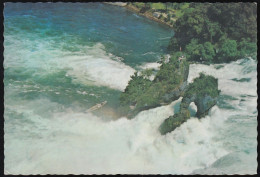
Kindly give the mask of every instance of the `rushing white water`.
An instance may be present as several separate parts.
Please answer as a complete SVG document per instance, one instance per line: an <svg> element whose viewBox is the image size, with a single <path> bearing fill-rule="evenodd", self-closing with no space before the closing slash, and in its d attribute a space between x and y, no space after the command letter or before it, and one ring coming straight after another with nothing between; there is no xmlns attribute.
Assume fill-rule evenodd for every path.
<svg viewBox="0 0 260 177"><path fill-rule="evenodd" d="M180 106L181 98L168 105L140 112L135 118L130 120L124 117L116 118L116 110L119 105L120 92L124 90L132 74L143 69L153 69L157 70L160 65L156 61L164 54L170 38L173 34L172 30L121 8L99 3L6 3L4 11L4 70L4 120L4 166L5 174L168 174L251 174L256 173L257 163L257 140L257 124L256 61L251 59L242 59L228 64L214 65L192 64L190 68L188 81L190 82L202 72L212 75L218 78L221 93L217 105L213 107L205 118L199 119L193 117L179 127L174 131L164 136L160 135L158 128L164 120L178 111ZM86 113L87 109L106 100L107 104L96 112ZM192 103L189 108L192 116L196 114L196 106Z"/></svg>
<svg viewBox="0 0 260 177"><path fill-rule="evenodd" d="M116 57L109 53L105 52L104 47L100 42L95 45L90 47L88 46L77 46L81 49L79 52L70 52L57 49L55 50L52 48L55 42L46 40L38 40L35 47L35 40L19 40L13 38L9 36L5 36L5 40L14 45L7 45L6 49L9 53L5 53L5 57L9 59L4 61L4 65L6 69L10 67L22 67L33 68L37 71L36 75L42 75L57 72L57 70L67 70L66 76L71 76L75 82L87 85L92 84L98 85L105 86L123 91L127 85L131 75L133 75L135 70L129 66L116 59ZM30 52L27 50L35 50L34 52ZM19 55L13 55L17 54L17 50L19 51ZM24 58L20 58L21 55Z"/></svg>
<svg viewBox="0 0 260 177"><path fill-rule="evenodd" d="M142 69L154 69L158 70L161 65L160 63L146 63L142 65L139 67Z"/></svg>
<svg viewBox="0 0 260 177"><path fill-rule="evenodd" d="M256 90L256 61L249 59L245 59L225 65L219 69L215 69L216 65L191 65L189 78L189 82L202 71L215 76L219 79L219 87L222 96L221 98L225 103L224 107L222 102L212 108L207 117L200 119L192 118L171 133L161 137L158 131L158 126L178 109L181 99L167 105L141 112L132 120L122 118L112 121L103 121L103 118L71 109L59 110L60 105L47 99L41 99L29 101L18 100L14 103L6 106L6 110L15 110L13 118L5 120L5 154L9 154L5 158L5 173L18 174L117 174L188 174L192 173L209 174L249 174L256 173L257 164L256 159L256 130L257 118L256 101L257 97ZM237 82L230 79L235 78L240 79L246 77L251 78L249 82ZM228 103L234 108L228 109L224 108ZM47 109L49 114L40 116ZM222 95L230 95L233 99L227 98ZM126 82L118 80L123 86ZM19 120L23 118L23 127Z"/></svg>

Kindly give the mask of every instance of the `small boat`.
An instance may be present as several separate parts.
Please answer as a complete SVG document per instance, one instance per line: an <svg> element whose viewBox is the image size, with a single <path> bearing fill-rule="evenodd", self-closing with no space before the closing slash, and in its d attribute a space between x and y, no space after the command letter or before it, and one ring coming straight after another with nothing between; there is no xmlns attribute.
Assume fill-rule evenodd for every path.
<svg viewBox="0 0 260 177"><path fill-rule="evenodd" d="M105 102L102 102L98 104L97 104L94 106L88 109L86 112L90 112L98 109L104 106L107 102L108 101L103 101Z"/></svg>

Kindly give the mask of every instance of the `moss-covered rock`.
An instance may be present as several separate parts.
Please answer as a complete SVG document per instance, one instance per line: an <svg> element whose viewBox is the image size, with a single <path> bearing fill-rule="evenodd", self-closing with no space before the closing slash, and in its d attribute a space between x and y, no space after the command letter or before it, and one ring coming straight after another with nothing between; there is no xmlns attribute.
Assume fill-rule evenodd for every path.
<svg viewBox="0 0 260 177"><path fill-rule="evenodd" d="M121 95L120 99L121 103L121 108L120 108L122 116L126 116L129 118L133 118L141 111L153 108L170 103L182 97L183 97L180 107L180 112L166 119L159 128L162 135L172 131L188 119L190 118L190 113L188 109L189 106L193 101L197 107L197 112L196 116L199 118L203 117L208 114L209 109L215 105L220 91L218 89L218 81L216 78L200 73L199 77L194 79L193 83L189 84L186 82L189 74L189 65L182 53L178 52L167 61L162 59L160 70L156 74L155 78L152 81L147 78L152 72L141 72L144 74L138 75L137 73L133 76L125 90Z"/></svg>
<svg viewBox="0 0 260 177"><path fill-rule="evenodd" d="M125 90L121 95L120 99L122 107L124 107L125 115L129 118L133 118L135 115L144 110L157 107L163 104L168 104L177 99L184 94L185 89L187 86L187 81L189 70L189 63L185 60L179 60L181 53L178 53L170 57L169 61L163 60L161 62L160 70L157 72L153 81L148 80L142 75L137 76L137 73L133 76ZM125 109L126 105L130 109Z"/></svg>
<svg viewBox="0 0 260 177"><path fill-rule="evenodd" d="M172 131L178 127L184 122L187 121L190 117L190 113L188 109L189 106L193 101L197 107L197 112L196 116L199 118L203 117L207 115L209 110L217 103L217 99L220 91L218 89L218 84L217 79L211 76L207 76L201 73L200 77L196 78L192 84L190 84L185 93L180 106L180 112L166 119L159 128L160 133L163 135L167 133Z"/></svg>

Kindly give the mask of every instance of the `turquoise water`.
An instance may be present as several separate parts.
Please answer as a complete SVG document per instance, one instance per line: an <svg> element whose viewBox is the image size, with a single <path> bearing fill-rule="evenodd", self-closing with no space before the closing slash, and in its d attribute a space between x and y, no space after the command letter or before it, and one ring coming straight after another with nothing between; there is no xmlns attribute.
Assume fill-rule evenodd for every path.
<svg viewBox="0 0 260 177"><path fill-rule="evenodd" d="M28 40L36 41L40 39L48 40L52 40L51 47L59 48L60 50L74 52L81 51L81 47L87 45L91 46L97 43L101 43L105 46L105 50L119 57L124 58L124 62L131 66L135 66L143 62L148 62L157 61L159 56L164 54L170 37L173 35L173 31L169 28L139 16L123 8L107 5L100 3L48 3L20 4L22 3L14 4L9 3L5 7L5 35L13 35L27 37ZM36 52L38 48L32 48L30 52Z"/></svg>
<svg viewBox="0 0 260 177"><path fill-rule="evenodd" d="M119 96L126 86L133 73L146 67L157 67L156 63L162 55L166 55L166 48L173 31L167 27L137 15L124 8L100 3L5 3L4 16L4 97L5 113L4 136L5 174L192 174L252 174L256 172L257 164L256 158L257 114L256 104L257 97L256 88L257 78L256 61L249 58L242 59L228 64L214 65L191 64L188 79L189 83L202 72L218 78L221 95L217 104L210 110L209 115L202 119L191 118L179 128L165 136L161 136L157 130L160 124L168 117L176 112L180 103L180 99L168 105L144 111L139 114L133 119L129 120L124 117L119 117L116 111L119 104ZM97 111L91 112L85 112L91 107L106 100L107 104ZM191 113L196 113L196 107L190 106Z"/></svg>
<svg viewBox="0 0 260 177"><path fill-rule="evenodd" d="M6 3L4 12L5 20L5 30L4 34L5 38L5 60L4 64L5 68L5 85L8 89L13 89L15 97L23 99L36 99L40 97L47 98L68 107L76 104L83 109L87 108L105 100L112 106L117 106L119 93L118 85L109 87L109 79L115 79L126 66L129 71L130 67L135 68L143 63L158 61L161 55L165 54L165 50L169 40L173 33L171 29L136 15L126 9L101 3ZM93 73L95 82L106 75L111 75L111 78L106 78L107 84L92 84L86 83L90 78L87 76L78 73L86 71ZM104 66L104 70L100 74L100 61ZM117 71L116 64L123 69ZM122 91L127 82L126 80L121 88ZM78 74L69 74L73 70ZM83 83L79 78L85 77ZM109 60L115 61L111 65ZM79 68L83 65L87 66L84 68ZM117 62L121 60L122 65ZM81 81L73 82L77 79ZM26 89L22 86L26 84ZM106 58L105 62L101 59ZM133 73L127 74L127 77ZM113 69L115 73L111 73ZM120 80L126 78L118 78ZM88 62L91 57L92 60Z"/></svg>

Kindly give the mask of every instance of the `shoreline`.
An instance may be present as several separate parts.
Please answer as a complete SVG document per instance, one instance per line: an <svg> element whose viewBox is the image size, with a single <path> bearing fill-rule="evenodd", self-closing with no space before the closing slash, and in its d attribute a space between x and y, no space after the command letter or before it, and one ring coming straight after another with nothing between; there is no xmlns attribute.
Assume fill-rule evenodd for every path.
<svg viewBox="0 0 260 177"><path fill-rule="evenodd" d="M127 5L123 7L125 7L125 8L131 11L136 13L137 14L145 17L149 19L165 25L171 28L173 28L173 26L165 22L160 20L160 19L154 17L150 14L146 12L144 13L140 13L139 11L141 10L131 5Z"/></svg>
<svg viewBox="0 0 260 177"><path fill-rule="evenodd" d="M111 5L123 7L137 14L145 17L151 20L156 22L167 26L171 28L173 28L173 25L171 25L155 17L151 14L146 12L144 13L140 13L139 11L141 10L129 4L121 2L104 2L105 4L109 4Z"/></svg>

